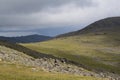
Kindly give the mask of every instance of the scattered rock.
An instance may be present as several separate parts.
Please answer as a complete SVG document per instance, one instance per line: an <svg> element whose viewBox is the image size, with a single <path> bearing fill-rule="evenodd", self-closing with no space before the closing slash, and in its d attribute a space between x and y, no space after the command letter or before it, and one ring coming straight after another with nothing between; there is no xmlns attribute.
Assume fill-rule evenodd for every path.
<svg viewBox="0 0 120 80"><path fill-rule="evenodd" d="M0 63L2 60L3 59L0 59Z"/></svg>

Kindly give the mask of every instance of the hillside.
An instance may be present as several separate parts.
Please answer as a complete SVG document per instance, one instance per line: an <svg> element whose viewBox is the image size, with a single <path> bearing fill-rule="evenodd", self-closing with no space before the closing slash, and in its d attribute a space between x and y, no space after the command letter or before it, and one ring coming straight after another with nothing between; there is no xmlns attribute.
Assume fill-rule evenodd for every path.
<svg viewBox="0 0 120 80"><path fill-rule="evenodd" d="M3 40L15 43L25 43L38 42L45 41L51 39L52 39L52 37L40 35L29 35L27 36L14 37L2 37L1 35L0 40Z"/></svg>
<svg viewBox="0 0 120 80"><path fill-rule="evenodd" d="M120 31L120 17L112 17L110 18L106 18L95 22L80 30L68 33L56 36L57 37L64 37L73 36L80 35L84 34L82 35L89 34L97 34L95 35L99 34L97 35L102 34L100 35L104 34L102 35L109 33L110 34L118 32L117 35Z"/></svg>
<svg viewBox="0 0 120 80"><path fill-rule="evenodd" d="M120 75L120 67L119 69L120 63L120 33L120 18L118 17L112 17L114 18L109 18L103 19L94 23L91 24L85 28L84 29L69 33L57 36L55 39L43 42L37 43L25 44L21 44L24 46L33 50L37 50L36 51L45 53L54 55L54 56L62 58L66 58L67 59L75 62L82 65L85 68L92 71L100 73L104 73L109 76L112 74L112 75L116 75L116 74Z"/></svg>
<svg viewBox="0 0 120 80"><path fill-rule="evenodd" d="M17 44L15 44L3 41L0 41L0 74L0 79L11 80L15 79L20 80L41 80L39 79L46 80L60 80L58 79L67 80L97 80L108 80L102 77L105 77L101 75L94 72L89 71L81 67L79 66L81 65L77 65L71 61L61 58L53 57L55 56L39 53L37 52L26 48Z"/></svg>

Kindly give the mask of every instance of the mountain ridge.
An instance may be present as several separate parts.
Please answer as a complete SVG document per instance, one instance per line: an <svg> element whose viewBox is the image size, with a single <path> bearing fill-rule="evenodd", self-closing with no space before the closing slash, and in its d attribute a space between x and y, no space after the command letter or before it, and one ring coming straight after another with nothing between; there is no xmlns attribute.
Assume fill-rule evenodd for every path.
<svg viewBox="0 0 120 80"><path fill-rule="evenodd" d="M39 42L51 39L53 38L49 36L47 36L35 34L31 35L24 36L14 37L8 37L0 36L0 40L11 42L16 43L26 43Z"/></svg>

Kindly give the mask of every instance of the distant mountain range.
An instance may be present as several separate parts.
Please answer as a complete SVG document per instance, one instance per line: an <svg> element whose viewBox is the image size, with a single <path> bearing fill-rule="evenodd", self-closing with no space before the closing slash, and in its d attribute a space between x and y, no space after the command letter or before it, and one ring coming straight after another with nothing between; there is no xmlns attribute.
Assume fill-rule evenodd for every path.
<svg viewBox="0 0 120 80"><path fill-rule="evenodd" d="M6 37L0 36L0 40L5 41L11 42L14 43L27 43L38 42L45 41L53 38L51 37L42 35L38 35L36 34L34 35L23 36L17 37Z"/></svg>

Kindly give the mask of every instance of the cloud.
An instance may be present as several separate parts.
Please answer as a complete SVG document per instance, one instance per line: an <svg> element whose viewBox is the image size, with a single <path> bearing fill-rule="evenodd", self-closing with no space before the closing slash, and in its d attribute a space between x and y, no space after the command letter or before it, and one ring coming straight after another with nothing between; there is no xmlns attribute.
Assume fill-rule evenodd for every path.
<svg viewBox="0 0 120 80"><path fill-rule="evenodd" d="M12 32L8 31L10 32L0 32L0 36L10 37L15 36L23 36L35 34L39 34L35 32Z"/></svg>
<svg viewBox="0 0 120 80"><path fill-rule="evenodd" d="M0 0L0 13L8 14L13 13L13 14L16 13L18 14L23 13L23 14L28 13L26 14L31 13L29 14L36 12L40 12L38 11L44 10L48 8L52 8L61 6L69 4L78 4L78 6L83 7L88 6L92 4L92 1L90 0Z"/></svg>
<svg viewBox="0 0 120 80"><path fill-rule="evenodd" d="M92 6L93 4L92 0L0 0L0 22L1 26L32 26L30 25L35 26L35 25L42 26L40 25L45 24L49 23L48 24L52 22L52 24L57 24L56 21L62 23L63 21L61 22L59 17L61 17L62 15L62 17L66 16L66 17L68 16L64 15L64 13L65 15L67 10L68 12L70 11L66 9L79 7L82 8ZM58 20L55 20L55 16L56 18ZM71 10L72 12L72 9ZM59 13L61 14L58 14Z"/></svg>
<svg viewBox="0 0 120 80"><path fill-rule="evenodd" d="M4 31L5 30L10 31L17 30L15 31L22 30L30 30L46 28L59 27L71 27L73 26L81 28L97 20L108 17L115 16L120 16L120 0L0 0L0 29Z"/></svg>

